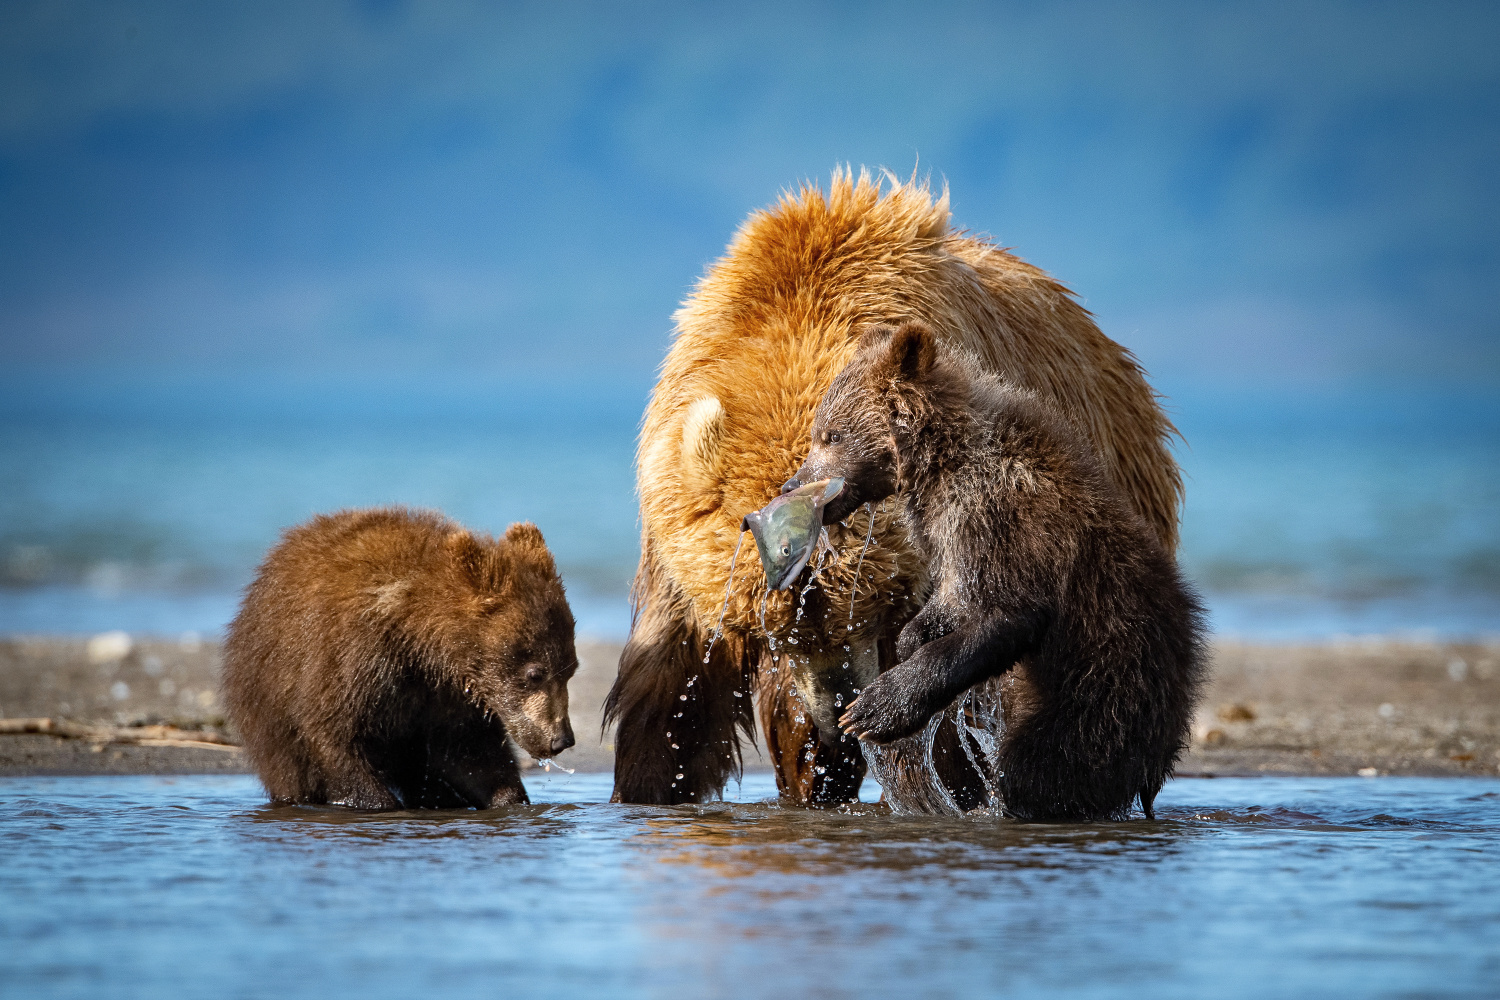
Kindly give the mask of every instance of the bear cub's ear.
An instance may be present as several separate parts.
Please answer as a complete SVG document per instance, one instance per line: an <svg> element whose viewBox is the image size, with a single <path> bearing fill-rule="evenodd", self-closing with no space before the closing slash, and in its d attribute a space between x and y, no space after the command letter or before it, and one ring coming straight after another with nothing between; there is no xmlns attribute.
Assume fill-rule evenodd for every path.
<svg viewBox="0 0 1500 1000"><path fill-rule="evenodd" d="M467 530L459 528L448 533L445 543L449 553L454 562L471 582L477 582L483 573L484 554L477 540Z"/></svg>
<svg viewBox="0 0 1500 1000"><path fill-rule="evenodd" d="M545 542L539 529L532 522L517 522L509 526L506 531L504 537L507 543L517 547L526 548L545 549Z"/></svg>
<svg viewBox="0 0 1500 1000"><path fill-rule="evenodd" d="M511 525L506 531L504 536L508 554L514 568L529 566L545 575L553 575L556 571L552 556L539 529L532 522L518 522Z"/></svg>
<svg viewBox="0 0 1500 1000"><path fill-rule="evenodd" d="M899 327L879 326L870 329L861 337L861 349L877 351L872 361L872 370L879 381L912 381L925 376L936 362L937 345L935 336L926 325L914 321L905 321Z"/></svg>
<svg viewBox="0 0 1500 1000"><path fill-rule="evenodd" d="M891 338L888 349L890 362L903 379L910 380L925 376L931 369L936 359L936 344L934 335L926 326L913 322L907 322L897 329Z"/></svg>

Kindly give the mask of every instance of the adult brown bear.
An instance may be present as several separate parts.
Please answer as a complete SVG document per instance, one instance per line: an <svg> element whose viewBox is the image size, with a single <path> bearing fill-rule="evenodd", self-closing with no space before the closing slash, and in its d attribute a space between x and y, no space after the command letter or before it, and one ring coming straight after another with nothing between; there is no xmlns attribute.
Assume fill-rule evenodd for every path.
<svg viewBox="0 0 1500 1000"><path fill-rule="evenodd" d="M776 496L803 459L814 409L833 378L853 356L860 332L875 324L917 320L991 370L1045 398L1095 446L1108 473L1170 551L1174 551L1182 481L1166 441L1175 432L1130 353L1104 335L1066 288L1005 250L951 227L946 192L935 199L926 184L877 181L839 171L827 192L808 186L751 216L675 317L677 333L645 415L638 454L643 553L634 586L634 621L607 705L607 719L616 723L615 799L643 803L693 802L716 795L740 764L740 731L753 738L752 692L758 696L767 747L784 797L806 803L842 802L855 797L866 766L855 741L815 722L848 701L848 692L894 662L895 637L926 599L927 577L891 502L829 527L829 541L842 558L819 569L815 584L769 593L754 558L741 558L729 579L743 516Z"/></svg>

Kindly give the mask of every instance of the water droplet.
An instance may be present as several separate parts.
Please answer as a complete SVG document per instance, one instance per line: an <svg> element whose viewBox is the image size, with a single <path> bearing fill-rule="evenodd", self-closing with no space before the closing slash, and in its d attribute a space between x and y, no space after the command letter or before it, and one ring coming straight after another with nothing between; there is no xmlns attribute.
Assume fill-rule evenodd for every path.
<svg viewBox="0 0 1500 1000"><path fill-rule="evenodd" d="M679 772L675 776L677 780L682 780L684 777L684 773Z"/></svg>

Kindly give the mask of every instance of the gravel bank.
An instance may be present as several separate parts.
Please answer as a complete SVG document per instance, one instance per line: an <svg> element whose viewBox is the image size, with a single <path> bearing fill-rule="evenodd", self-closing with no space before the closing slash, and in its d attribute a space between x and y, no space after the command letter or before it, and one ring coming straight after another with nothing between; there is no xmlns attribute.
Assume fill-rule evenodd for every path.
<svg viewBox="0 0 1500 1000"><path fill-rule="evenodd" d="M194 639L182 641L108 633L90 638L38 637L0 638L0 774L183 773L248 772L243 755L236 746L183 746L201 740L238 742L223 715L218 693L219 645ZM588 771L611 771L614 747L599 731L603 702L613 678L620 648L616 644L585 642L579 644L580 669L570 687L570 711L579 744L558 757L563 766ZM67 736L3 730L31 728L13 722L46 719L94 730ZM171 727L174 746L140 741L129 730L159 726Z"/></svg>
<svg viewBox="0 0 1500 1000"><path fill-rule="evenodd" d="M1454 643L1364 639L1305 645L1257 645L1222 641L1214 649L1213 677L1194 726L1193 745L1179 773L1199 775L1290 774L1500 774L1500 643ZM73 735L25 732L25 723L0 724L0 774L169 773L235 772L248 769L222 714L217 692L219 652L215 643L128 637L115 633L90 638L16 637L0 640L0 720L48 719ZM612 738L599 730L602 704L614 675L619 645L586 641L579 646L580 670L569 690L578 746L560 756L560 764L585 771L608 771L612 765ZM747 747L747 767L765 766L757 751Z"/></svg>

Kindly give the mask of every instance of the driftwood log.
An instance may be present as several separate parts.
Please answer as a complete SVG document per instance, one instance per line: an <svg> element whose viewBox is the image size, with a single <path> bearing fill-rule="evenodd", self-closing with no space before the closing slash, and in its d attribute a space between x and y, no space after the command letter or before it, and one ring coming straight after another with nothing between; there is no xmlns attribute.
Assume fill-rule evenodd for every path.
<svg viewBox="0 0 1500 1000"><path fill-rule="evenodd" d="M164 725L150 725L130 727L95 726L47 717L0 719L0 735L49 735L66 739L79 739L101 744L114 743L148 746L175 746L232 751L238 749L237 744L216 733L204 731L186 730Z"/></svg>

